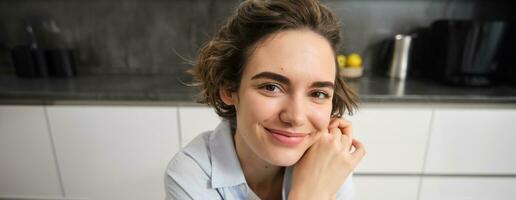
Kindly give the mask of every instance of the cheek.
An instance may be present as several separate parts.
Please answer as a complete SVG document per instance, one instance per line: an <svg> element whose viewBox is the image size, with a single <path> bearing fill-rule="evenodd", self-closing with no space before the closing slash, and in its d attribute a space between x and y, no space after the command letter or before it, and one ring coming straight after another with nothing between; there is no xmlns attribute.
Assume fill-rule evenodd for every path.
<svg viewBox="0 0 516 200"><path fill-rule="evenodd" d="M244 96L242 103L242 107L240 108L247 109L243 112L247 116L251 117L257 121L263 121L273 117L280 106L280 102L272 98L264 96L258 93L253 92L249 92L248 94Z"/></svg>
<svg viewBox="0 0 516 200"><path fill-rule="evenodd" d="M331 103L327 105L316 105L310 106L309 113L311 123L313 124L315 129L319 131L327 128L331 119L330 117L332 108L332 107Z"/></svg>

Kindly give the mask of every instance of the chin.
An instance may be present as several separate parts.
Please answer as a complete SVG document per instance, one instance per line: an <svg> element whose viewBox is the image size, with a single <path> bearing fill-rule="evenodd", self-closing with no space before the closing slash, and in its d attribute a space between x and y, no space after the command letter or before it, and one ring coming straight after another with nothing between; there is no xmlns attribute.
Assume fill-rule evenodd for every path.
<svg viewBox="0 0 516 200"><path fill-rule="evenodd" d="M270 164L277 166L282 166L284 167L293 165L297 163L301 158L303 154L303 152L299 152L291 149L284 150L286 149L278 149L280 150L276 151L269 152L269 156L268 160Z"/></svg>

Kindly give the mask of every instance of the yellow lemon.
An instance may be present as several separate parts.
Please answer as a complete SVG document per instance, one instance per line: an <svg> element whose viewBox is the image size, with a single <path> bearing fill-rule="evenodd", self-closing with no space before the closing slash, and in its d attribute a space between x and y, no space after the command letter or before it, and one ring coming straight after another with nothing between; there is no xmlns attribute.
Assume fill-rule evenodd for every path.
<svg viewBox="0 0 516 200"><path fill-rule="evenodd" d="M362 65L362 60L360 56L361 55L355 54L357 53L353 53L349 55L348 56L346 60L347 61L346 66L349 67L361 67Z"/></svg>
<svg viewBox="0 0 516 200"><path fill-rule="evenodd" d="M345 67L346 61L346 57L343 55L339 55L341 54L337 55L337 63L339 67L339 69L343 69Z"/></svg>

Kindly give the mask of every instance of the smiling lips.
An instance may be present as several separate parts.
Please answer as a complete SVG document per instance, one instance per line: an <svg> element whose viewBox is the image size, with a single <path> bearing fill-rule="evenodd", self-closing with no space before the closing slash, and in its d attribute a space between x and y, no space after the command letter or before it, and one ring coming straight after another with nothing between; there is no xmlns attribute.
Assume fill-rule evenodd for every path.
<svg viewBox="0 0 516 200"><path fill-rule="evenodd" d="M288 146L294 146L303 142L303 141L308 134L300 133L294 133L283 131L265 128L265 129L275 140L281 144Z"/></svg>

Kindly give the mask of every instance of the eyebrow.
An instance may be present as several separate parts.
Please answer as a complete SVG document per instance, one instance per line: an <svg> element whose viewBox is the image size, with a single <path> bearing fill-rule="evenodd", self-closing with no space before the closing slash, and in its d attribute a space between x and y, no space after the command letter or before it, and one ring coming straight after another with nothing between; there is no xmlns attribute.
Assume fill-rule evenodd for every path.
<svg viewBox="0 0 516 200"><path fill-rule="evenodd" d="M281 83L288 85L290 85L290 80L286 77L280 74L279 74L272 72L267 71L256 74L251 79L251 80L258 79L268 79L275 80ZM322 87L326 87L332 89L336 88L335 87L334 83L329 81L318 81L312 83L311 87L318 87L318 88Z"/></svg>

